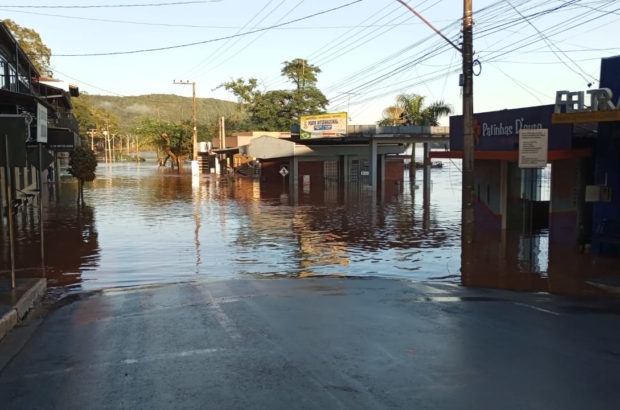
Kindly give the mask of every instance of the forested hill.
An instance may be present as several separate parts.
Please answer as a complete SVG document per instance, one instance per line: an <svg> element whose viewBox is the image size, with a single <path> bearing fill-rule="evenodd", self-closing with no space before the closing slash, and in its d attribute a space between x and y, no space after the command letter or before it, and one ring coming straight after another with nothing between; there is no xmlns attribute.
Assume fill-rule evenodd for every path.
<svg viewBox="0 0 620 410"><path fill-rule="evenodd" d="M153 119L157 119L159 109L160 120L173 121L188 120L192 118L192 98L169 94L155 94L125 97L89 94L89 99L94 107L103 108L118 116L122 128L127 129L131 128L139 118L146 117ZM229 116L236 112L237 108L236 102L232 102L209 98L197 98L197 118L199 123L212 123L220 116Z"/></svg>

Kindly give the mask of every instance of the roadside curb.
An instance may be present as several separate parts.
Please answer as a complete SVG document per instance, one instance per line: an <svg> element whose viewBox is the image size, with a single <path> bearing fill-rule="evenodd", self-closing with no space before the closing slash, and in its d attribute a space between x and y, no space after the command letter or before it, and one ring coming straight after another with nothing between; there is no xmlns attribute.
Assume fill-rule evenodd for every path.
<svg viewBox="0 0 620 410"><path fill-rule="evenodd" d="M46 279L39 279L34 286L33 286L20 298L11 311L5 314L0 320L0 340L21 320L32 307L35 302L46 292Z"/></svg>

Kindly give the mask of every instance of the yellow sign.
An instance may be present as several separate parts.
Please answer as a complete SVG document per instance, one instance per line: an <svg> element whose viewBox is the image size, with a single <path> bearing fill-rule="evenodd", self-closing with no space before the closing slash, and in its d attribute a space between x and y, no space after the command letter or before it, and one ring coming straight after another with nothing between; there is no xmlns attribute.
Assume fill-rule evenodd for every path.
<svg viewBox="0 0 620 410"><path fill-rule="evenodd" d="M593 123L613 121L620 121L620 110L616 109L616 110L591 111L568 113L560 113L552 115L552 123L556 124L575 123Z"/></svg>
<svg viewBox="0 0 620 410"><path fill-rule="evenodd" d="M347 133L347 121L348 117L347 113L335 113L331 114L325 114L310 116L303 116L300 118L301 122L301 127L300 138L303 139L322 138L337 137L345 137Z"/></svg>

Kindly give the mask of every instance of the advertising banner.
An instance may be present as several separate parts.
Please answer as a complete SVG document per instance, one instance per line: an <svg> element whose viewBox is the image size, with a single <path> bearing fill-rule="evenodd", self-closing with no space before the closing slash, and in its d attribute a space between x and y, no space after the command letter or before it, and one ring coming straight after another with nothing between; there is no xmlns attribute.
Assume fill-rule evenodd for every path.
<svg viewBox="0 0 620 410"><path fill-rule="evenodd" d="M325 114L310 116L301 116L300 138L303 139L326 138L341 137L345 137L347 133L348 117L347 113L335 113L331 114Z"/></svg>

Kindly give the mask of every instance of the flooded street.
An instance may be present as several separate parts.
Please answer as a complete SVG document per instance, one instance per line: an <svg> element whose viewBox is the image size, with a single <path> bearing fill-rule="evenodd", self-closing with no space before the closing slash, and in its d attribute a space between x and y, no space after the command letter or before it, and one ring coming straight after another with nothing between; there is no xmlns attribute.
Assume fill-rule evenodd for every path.
<svg viewBox="0 0 620 410"><path fill-rule="evenodd" d="M49 291L53 300L74 292L202 279L234 279L280 277L342 276L381 277L461 283L471 286L504 288L532 291L549 291L565 294L599 294L598 290L584 283L585 268L576 273L574 260L559 268L550 281L548 266L549 251L545 230L531 240L520 235L507 235L505 259L497 253L498 238L479 238L477 268L475 276L464 278L460 277L460 164L447 161L442 169L433 169L430 207L423 207L422 189L412 189L406 178L404 185L387 186L374 202L371 192L356 184L344 189L313 186L300 192L296 202L282 186L262 184L252 179L228 179L206 174L193 182L191 176L160 169L152 162L144 164L122 163L99 165L98 177L85 191L87 207L79 212L75 202L77 183L63 174L59 186L47 185L44 194L46 242L45 265ZM37 209L30 208L18 214L16 232L16 265L18 277L36 277L41 275ZM2 246L2 274L7 275L10 261L5 228ZM422 171L417 176L421 185Z"/></svg>
<svg viewBox="0 0 620 410"><path fill-rule="evenodd" d="M85 191L87 207L80 214L75 203L76 183L63 176L58 188L49 187L44 196L46 227L46 265L50 288L61 293L124 286L130 286L198 279L222 279L252 277L336 275L399 277L422 280L432 279L459 280L459 191L451 189L450 176L457 185L461 175L450 167L433 171L436 179L430 209L423 210L420 189L411 191L407 183L398 191L388 194L373 207L372 194L367 190L351 188L347 192L319 189L300 193L297 206L281 187L261 187L258 181L249 179L228 180L206 174L193 186L191 176L157 168L154 164L100 164L98 178ZM30 209L17 217L17 268L22 275L34 274L40 264L37 211ZM8 248L4 245L3 271L8 268Z"/></svg>

